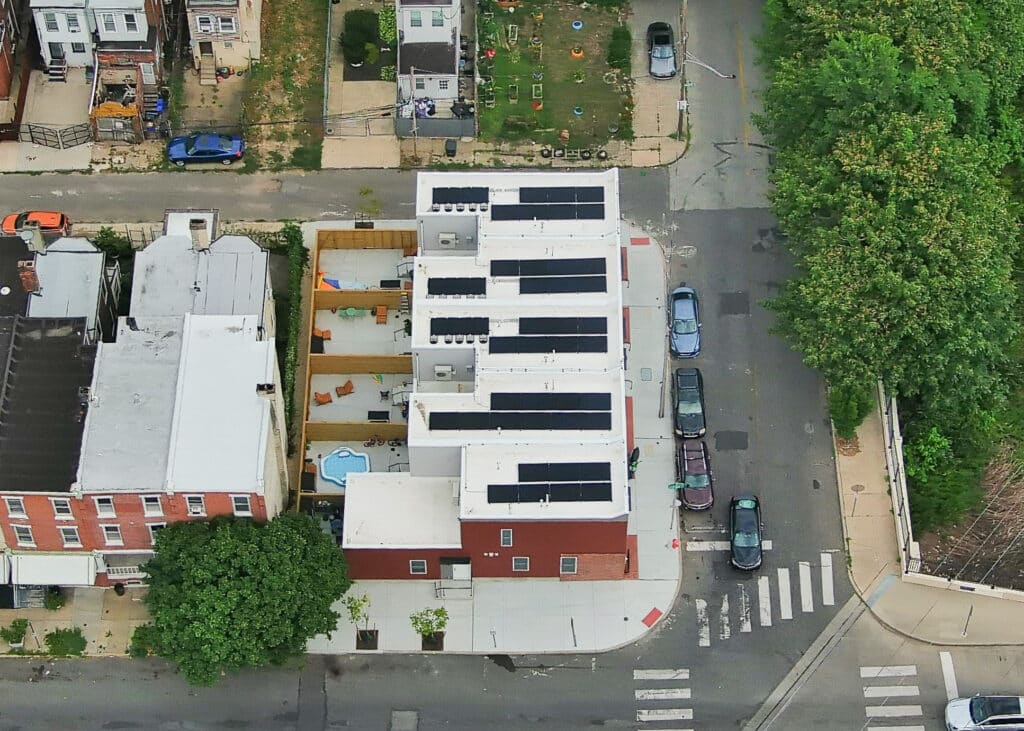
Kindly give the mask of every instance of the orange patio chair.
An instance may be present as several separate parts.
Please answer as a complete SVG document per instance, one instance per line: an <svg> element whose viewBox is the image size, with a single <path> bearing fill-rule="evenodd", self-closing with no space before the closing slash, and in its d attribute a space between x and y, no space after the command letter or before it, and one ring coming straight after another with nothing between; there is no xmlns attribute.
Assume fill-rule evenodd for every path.
<svg viewBox="0 0 1024 731"><path fill-rule="evenodd" d="M313 336L321 338L325 341L331 340L332 335L330 330L322 330L314 327L312 332Z"/></svg>
<svg viewBox="0 0 1024 731"><path fill-rule="evenodd" d="M314 395L316 405L324 405L332 403L333 399L330 393L328 392L323 393L319 392L315 392Z"/></svg>
<svg viewBox="0 0 1024 731"><path fill-rule="evenodd" d="M350 394L354 392L354 385L351 379L347 380L345 384L335 387L335 393L339 398Z"/></svg>
<svg viewBox="0 0 1024 731"><path fill-rule="evenodd" d="M376 320L377 324L387 324L388 306L376 306Z"/></svg>

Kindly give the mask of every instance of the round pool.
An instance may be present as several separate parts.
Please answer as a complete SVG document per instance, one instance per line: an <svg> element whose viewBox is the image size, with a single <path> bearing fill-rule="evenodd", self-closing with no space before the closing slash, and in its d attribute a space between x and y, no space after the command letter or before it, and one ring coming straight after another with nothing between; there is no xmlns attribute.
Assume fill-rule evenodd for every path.
<svg viewBox="0 0 1024 731"><path fill-rule="evenodd" d="M355 452L346 447L340 447L323 457L320 462L320 474L323 479L343 487L346 485L348 473L368 472L370 467L368 454Z"/></svg>

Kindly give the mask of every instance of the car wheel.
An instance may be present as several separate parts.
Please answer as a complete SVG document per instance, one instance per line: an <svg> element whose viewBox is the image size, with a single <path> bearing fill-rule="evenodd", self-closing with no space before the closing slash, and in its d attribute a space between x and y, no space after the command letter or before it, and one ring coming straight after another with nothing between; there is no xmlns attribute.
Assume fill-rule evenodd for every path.
<svg viewBox="0 0 1024 731"><path fill-rule="evenodd" d="M178 160L173 163L178 167L184 167L186 162L182 160Z"/></svg>
<svg viewBox="0 0 1024 731"><path fill-rule="evenodd" d="M225 165L231 165L233 161L233 159L232 158L229 158L222 160L222 164Z"/></svg>

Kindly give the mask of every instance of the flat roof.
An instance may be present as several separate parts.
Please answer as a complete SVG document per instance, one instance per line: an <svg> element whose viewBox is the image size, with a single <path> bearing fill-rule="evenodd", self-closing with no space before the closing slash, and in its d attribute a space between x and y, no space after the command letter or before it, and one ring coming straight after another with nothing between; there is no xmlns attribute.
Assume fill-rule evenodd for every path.
<svg viewBox="0 0 1024 731"><path fill-rule="evenodd" d="M40 285L39 295L30 297L27 315L34 317L85 317L90 330L96 327L96 323L100 289L103 285L105 262L105 254L96 248L88 239L76 237L64 237L49 245L44 254L35 257L35 266Z"/></svg>
<svg viewBox="0 0 1024 731"><path fill-rule="evenodd" d="M28 248L25 242L19 236L0 236L0 316L25 315L30 294L25 291L20 278L18 266L19 262L33 259L34 255Z"/></svg>
<svg viewBox="0 0 1024 731"><path fill-rule="evenodd" d="M458 477L415 477L408 473L367 472L347 474L343 534L343 549L390 548L461 548L461 530L456 503L459 490Z"/></svg>

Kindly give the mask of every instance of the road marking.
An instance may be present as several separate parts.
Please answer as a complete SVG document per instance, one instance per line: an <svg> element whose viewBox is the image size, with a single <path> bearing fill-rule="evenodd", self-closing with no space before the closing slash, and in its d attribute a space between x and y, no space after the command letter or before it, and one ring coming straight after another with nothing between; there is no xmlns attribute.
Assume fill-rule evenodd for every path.
<svg viewBox="0 0 1024 731"><path fill-rule="evenodd" d="M916 665L906 665L904 666L862 666L860 669L860 678L866 678L895 677L912 676L917 674Z"/></svg>
<svg viewBox="0 0 1024 731"><path fill-rule="evenodd" d="M799 564L799 578L801 601L801 607L803 612L813 612L813 599L811 577L810 563L802 560Z"/></svg>
<svg viewBox="0 0 1024 731"><path fill-rule="evenodd" d="M913 726L886 726L882 727L876 726L869 726L863 731L927 731L924 725L915 725Z"/></svg>
<svg viewBox="0 0 1024 731"><path fill-rule="evenodd" d="M726 551L730 550L730 541L694 540L688 540L686 544L686 550L693 552L701 552ZM766 551L773 549L773 545L772 540L764 540L762 543L762 549Z"/></svg>
<svg viewBox="0 0 1024 731"><path fill-rule="evenodd" d="M719 616L720 620L720 632L719 636L720 640L727 640L731 637L731 632L729 610L729 595L723 595L721 607Z"/></svg>
<svg viewBox="0 0 1024 731"><path fill-rule="evenodd" d="M915 685L898 685L894 686L865 686L863 689L865 698L892 697L900 697L915 696L919 695L919 688Z"/></svg>
<svg viewBox="0 0 1024 731"><path fill-rule="evenodd" d="M959 696L957 683L951 655L948 651L943 651L939 653L945 687L947 696L947 700L953 700Z"/></svg>
<svg viewBox="0 0 1024 731"><path fill-rule="evenodd" d="M634 680L689 680L690 674L689 669L635 669L633 673Z"/></svg>
<svg viewBox="0 0 1024 731"><path fill-rule="evenodd" d="M659 688L657 689L639 689L635 690L635 696L636 700L685 700L691 698L691 692L689 688Z"/></svg>
<svg viewBox="0 0 1024 731"><path fill-rule="evenodd" d="M692 709L647 709L637 711L637 722L680 720L693 720L693 713Z"/></svg>
<svg viewBox="0 0 1024 731"><path fill-rule="evenodd" d="M779 568L778 571L780 618L784 620L790 620L793 618L792 609L792 600L790 590L789 568Z"/></svg>
<svg viewBox="0 0 1024 731"><path fill-rule="evenodd" d="M900 717L917 716L923 715L922 708L920 705L905 705L901 706L895 705L886 705L884 706L868 706L865 708L867 717L872 718Z"/></svg>
<svg viewBox="0 0 1024 731"><path fill-rule="evenodd" d="M760 625L763 627L768 627L772 626L770 590L770 582L768 577L764 576L758 578L758 592L759 614Z"/></svg>
<svg viewBox="0 0 1024 731"><path fill-rule="evenodd" d="M710 647L710 627L706 600L698 599L695 600L697 616L698 632L698 647Z"/></svg>
<svg viewBox="0 0 1024 731"><path fill-rule="evenodd" d="M830 553L820 553L821 563L822 597L822 602L823 606L834 606L835 602L833 576L832 557Z"/></svg>
<svg viewBox="0 0 1024 731"><path fill-rule="evenodd" d="M751 614L750 600L745 585L739 584L740 594L740 633L748 633L752 631Z"/></svg>

